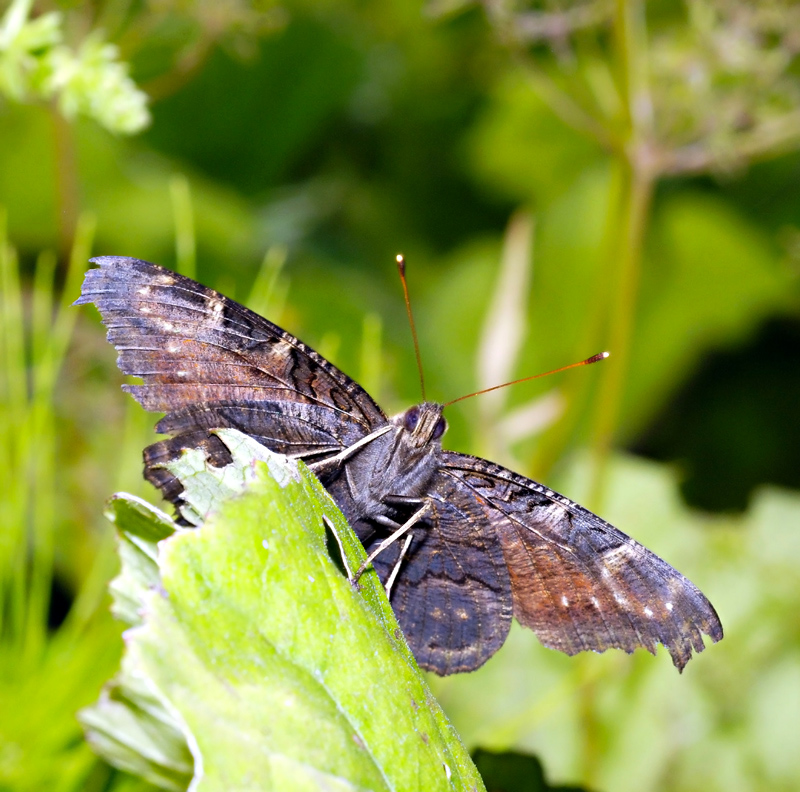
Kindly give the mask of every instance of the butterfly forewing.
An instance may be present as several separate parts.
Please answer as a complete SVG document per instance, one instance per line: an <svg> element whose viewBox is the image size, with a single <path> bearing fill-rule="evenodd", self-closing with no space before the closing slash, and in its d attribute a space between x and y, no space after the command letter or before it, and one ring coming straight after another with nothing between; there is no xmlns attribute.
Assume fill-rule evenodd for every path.
<svg viewBox="0 0 800 792"><path fill-rule="evenodd" d="M105 256L92 259L100 267L87 273L79 303L95 302L108 329L108 339L119 351L118 365L124 373L144 378L144 384L127 388L147 410L169 412L211 403L260 403L266 401L304 402L329 411L343 421L360 424L363 435L387 421L383 412L359 385L287 332L234 301L187 278L150 263L134 259Z"/></svg>
<svg viewBox="0 0 800 792"><path fill-rule="evenodd" d="M166 498L175 501L182 487L161 465L188 447L203 447L213 464L225 464L231 460L223 444L208 431L229 426L251 435L275 451L307 458L336 453L387 422L385 414L359 385L295 337L227 297L157 265L135 259L106 256L91 260L100 266L87 273L78 304L95 302L108 329L108 340L119 350L118 364L123 373L143 378L143 384L124 386L148 410L166 413L157 430L175 437L152 445L145 452L147 478L160 487Z"/></svg>
<svg viewBox="0 0 800 792"><path fill-rule="evenodd" d="M676 666L682 670L694 651L703 651L703 632L716 641L722 638L722 629L715 611L703 594L687 579L649 550L584 508L537 483L483 459L450 452L442 452L442 472L460 483L457 499L473 499L483 505L486 520L502 548L511 583L514 614L518 621L534 630L544 645L571 654L586 650L602 651L616 647L629 652L640 646L654 653L659 642L668 649Z"/></svg>

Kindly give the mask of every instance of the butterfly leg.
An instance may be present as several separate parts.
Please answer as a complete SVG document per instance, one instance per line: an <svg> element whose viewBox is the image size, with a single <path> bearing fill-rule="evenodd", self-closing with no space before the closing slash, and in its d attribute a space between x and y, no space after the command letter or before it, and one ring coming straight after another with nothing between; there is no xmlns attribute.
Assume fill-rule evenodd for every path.
<svg viewBox="0 0 800 792"><path fill-rule="evenodd" d="M391 599L391 590L401 566L405 555L413 539L413 534L409 533L406 538L397 561L394 566L385 586L385 588L387 599Z"/></svg>
<svg viewBox="0 0 800 792"><path fill-rule="evenodd" d="M355 443L345 448L335 455L326 459L315 462L306 463L310 470L319 476L337 468L345 461L357 453L364 446L395 428L390 424L384 426L359 440Z"/></svg>
<svg viewBox="0 0 800 792"><path fill-rule="evenodd" d="M376 557L422 519L429 510L430 506L427 500L412 516L388 537L381 542L368 556L360 566L355 575L356 583L367 567L373 560Z"/></svg>

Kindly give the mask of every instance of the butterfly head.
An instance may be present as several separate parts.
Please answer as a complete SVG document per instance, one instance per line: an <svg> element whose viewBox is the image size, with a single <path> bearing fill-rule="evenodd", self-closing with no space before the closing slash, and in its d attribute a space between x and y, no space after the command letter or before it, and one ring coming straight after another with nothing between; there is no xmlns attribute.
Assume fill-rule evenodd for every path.
<svg viewBox="0 0 800 792"><path fill-rule="evenodd" d="M424 402L409 408L404 412L394 417L393 422L409 432L411 443L416 446L421 447L433 441L438 441L447 429L447 424L443 414L443 405L432 402Z"/></svg>

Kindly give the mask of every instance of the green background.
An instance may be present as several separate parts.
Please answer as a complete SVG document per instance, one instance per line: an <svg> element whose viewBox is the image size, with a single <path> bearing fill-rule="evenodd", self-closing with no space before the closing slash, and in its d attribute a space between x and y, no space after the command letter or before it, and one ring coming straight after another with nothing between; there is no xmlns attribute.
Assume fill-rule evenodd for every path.
<svg viewBox="0 0 800 792"><path fill-rule="evenodd" d="M452 406L445 447L490 457L580 500L677 566L705 591L720 613L727 637L676 675L666 655L562 657L539 647L531 634L515 629L505 648L479 672L430 684L469 747L535 753L549 781L600 790L796 789L800 782L800 618L796 569L800 559L800 153L800 80L794 38L800 12L789 2L511 3L317 1L145 3L36 3L32 19L58 10L64 45L76 53L92 34L114 44L149 103L150 123L135 134L108 119L102 75L71 87L80 101L72 114L64 90L14 82L17 73L44 61L47 46L32 46L23 56L0 37L0 205L3 209L0 536L0 789L140 789L141 783L104 765L84 746L74 712L91 701L119 662L121 628L110 619L104 585L116 571L112 528L101 518L104 500L117 489L158 500L140 477L140 454L156 423L118 389L122 381L95 311L71 309L89 255L129 255L181 270L268 315L360 381L392 413L421 398L394 255L405 253L429 398L444 400L611 350L609 361Z"/></svg>

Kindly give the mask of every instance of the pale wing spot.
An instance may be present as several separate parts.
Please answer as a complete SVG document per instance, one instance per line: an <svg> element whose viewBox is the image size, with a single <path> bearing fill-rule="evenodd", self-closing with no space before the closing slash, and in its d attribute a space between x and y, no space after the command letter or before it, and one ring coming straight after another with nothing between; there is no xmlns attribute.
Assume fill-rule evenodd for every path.
<svg viewBox="0 0 800 792"><path fill-rule="evenodd" d="M612 568L620 566L627 560L635 556L635 552L628 544L622 544L617 547L611 548L602 553L603 563Z"/></svg>
<svg viewBox="0 0 800 792"><path fill-rule="evenodd" d="M627 601L625 597L619 594L614 594L614 598L617 603L621 605L626 605Z"/></svg>
<svg viewBox="0 0 800 792"><path fill-rule="evenodd" d="M289 359L292 352L292 348L284 342L280 342L272 347L270 351L271 358L276 361L276 363L285 361Z"/></svg>
<svg viewBox="0 0 800 792"><path fill-rule="evenodd" d="M148 314L152 313L152 309L147 306L140 306L139 311L144 314Z"/></svg>
<svg viewBox="0 0 800 792"><path fill-rule="evenodd" d="M647 617L651 617L653 616L653 612L649 607L645 607L644 609L644 613Z"/></svg>
<svg viewBox="0 0 800 792"><path fill-rule="evenodd" d="M562 504L554 502L537 510L536 516L543 520L552 521L557 523L562 521L566 512Z"/></svg>
<svg viewBox="0 0 800 792"><path fill-rule="evenodd" d="M208 298L207 307L211 313L210 322L214 324L221 324L225 307L223 301L217 298Z"/></svg>
<svg viewBox="0 0 800 792"><path fill-rule="evenodd" d="M167 351L172 354L178 354L180 350L180 347L176 344L171 344L167 346Z"/></svg>
<svg viewBox="0 0 800 792"><path fill-rule="evenodd" d="M186 371L181 370L176 372L176 376L180 378L184 378L188 376L188 372Z"/></svg>
<svg viewBox="0 0 800 792"><path fill-rule="evenodd" d="M564 607L568 607L569 605L569 601L567 597L563 595L562 594L561 601L561 602Z"/></svg>
<svg viewBox="0 0 800 792"><path fill-rule="evenodd" d="M666 602L665 605L667 611L671 612L673 610L673 606L674 607L672 602Z"/></svg>
<svg viewBox="0 0 800 792"><path fill-rule="evenodd" d="M165 274L161 274L154 279L154 282L160 285L172 285L175 281L174 277L170 275Z"/></svg>
<svg viewBox="0 0 800 792"><path fill-rule="evenodd" d="M148 286L144 286L138 290L138 293L144 296L148 296L151 292L151 288Z"/></svg>
<svg viewBox="0 0 800 792"><path fill-rule="evenodd" d="M591 601L594 607L598 609L600 608L599 602L595 596L591 597Z"/></svg>
<svg viewBox="0 0 800 792"><path fill-rule="evenodd" d="M464 620L468 620L469 616L467 612L463 609L459 609L456 613L459 619Z"/></svg>
<svg viewBox="0 0 800 792"><path fill-rule="evenodd" d="M174 329L174 325L170 322L166 321L162 321L161 326L164 331L170 332Z"/></svg>

